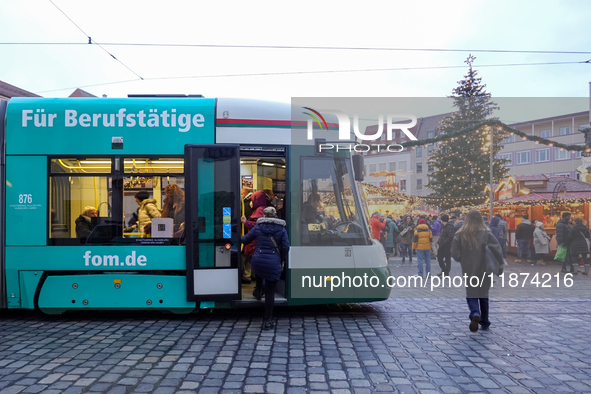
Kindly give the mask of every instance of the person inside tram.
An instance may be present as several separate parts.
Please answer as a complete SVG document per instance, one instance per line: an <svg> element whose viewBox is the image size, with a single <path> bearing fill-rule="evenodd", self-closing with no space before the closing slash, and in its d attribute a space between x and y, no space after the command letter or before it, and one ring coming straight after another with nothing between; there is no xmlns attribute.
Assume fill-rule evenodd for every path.
<svg viewBox="0 0 591 394"><path fill-rule="evenodd" d="M162 218L172 218L174 226L173 229L173 234L179 231L181 226L185 221L185 192L176 184L170 184L164 188L166 196L163 201Z"/></svg>
<svg viewBox="0 0 591 394"><path fill-rule="evenodd" d="M77 238L88 238L92 231L96 225L96 218L98 217L98 213L95 207L91 206L86 206L79 217L75 220L76 228L76 234Z"/></svg>
<svg viewBox="0 0 591 394"><path fill-rule="evenodd" d="M151 222L153 218L160 218L161 214L157 206L157 201L149 196L149 193L146 191L141 191L135 194L135 200L139 207L138 214L138 234L149 234L151 229Z"/></svg>
<svg viewBox="0 0 591 394"><path fill-rule="evenodd" d="M322 217L320 213L319 213L317 209L320 204L320 195L317 193L311 193L308 198L306 202L302 206L302 216L306 224L314 224L318 223L322 221Z"/></svg>

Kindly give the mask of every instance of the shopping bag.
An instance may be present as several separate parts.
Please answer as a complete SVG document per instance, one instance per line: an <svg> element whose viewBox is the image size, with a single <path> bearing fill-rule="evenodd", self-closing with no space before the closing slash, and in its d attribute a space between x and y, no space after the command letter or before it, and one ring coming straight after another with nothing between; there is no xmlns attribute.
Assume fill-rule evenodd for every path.
<svg viewBox="0 0 591 394"><path fill-rule="evenodd" d="M563 262L565 261L567 253L567 249L565 246L561 245L560 245L557 250L554 259L555 260Z"/></svg>

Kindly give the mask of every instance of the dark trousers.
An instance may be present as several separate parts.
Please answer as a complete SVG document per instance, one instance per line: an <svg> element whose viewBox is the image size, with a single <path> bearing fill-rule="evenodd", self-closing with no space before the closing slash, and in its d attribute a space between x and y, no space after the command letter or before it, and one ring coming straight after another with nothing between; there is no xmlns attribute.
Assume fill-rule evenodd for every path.
<svg viewBox="0 0 591 394"><path fill-rule="evenodd" d="M265 307L265 320L272 320L272 315L274 304L274 298L277 282L277 281L264 280ZM259 290L263 288L263 278L257 275L256 280L256 286Z"/></svg>
<svg viewBox="0 0 591 394"><path fill-rule="evenodd" d="M451 249L439 248L438 252L437 257L439 264L440 267L443 273L447 276L449 276L450 271L451 267Z"/></svg>
<svg viewBox="0 0 591 394"><path fill-rule="evenodd" d="M470 310L469 320L471 320L473 315L480 315L481 319L479 324L484 328L486 328L490 325L489 316L489 298L467 298L467 303Z"/></svg>

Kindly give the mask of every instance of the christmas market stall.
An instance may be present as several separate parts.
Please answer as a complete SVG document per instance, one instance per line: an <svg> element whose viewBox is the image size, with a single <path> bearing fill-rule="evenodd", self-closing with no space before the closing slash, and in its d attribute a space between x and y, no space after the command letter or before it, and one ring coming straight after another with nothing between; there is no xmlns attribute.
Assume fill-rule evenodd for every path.
<svg viewBox="0 0 591 394"><path fill-rule="evenodd" d="M565 176L548 176L541 174L523 175L512 176L496 185L494 192L493 215L499 214L508 222L509 230L507 245L509 252L517 253L515 233L517 227L522 221L525 214L531 222L538 221L543 222L548 234L553 236L558 221L564 212L571 212L572 218L581 217L588 226L590 222L591 184ZM484 214L489 215L489 204L486 203L477 207ZM553 252L557 249L556 238L552 237L550 245ZM489 190L487 186L485 193Z"/></svg>
<svg viewBox="0 0 591 394"><path fill-rule="evenodd" d="M399 217L411 212L420 202L419 197L410 196L400 192L378 187L367 183L362 183L367 207L370 214L374 212L386 213L387 212L395 218Z"/></svg>

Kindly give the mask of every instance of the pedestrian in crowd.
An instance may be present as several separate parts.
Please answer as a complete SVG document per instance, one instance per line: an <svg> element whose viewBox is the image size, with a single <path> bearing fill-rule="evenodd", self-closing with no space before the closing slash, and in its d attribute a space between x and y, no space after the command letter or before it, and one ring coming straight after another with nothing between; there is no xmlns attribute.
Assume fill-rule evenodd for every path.
<svg viewBox="0 0 591 394"><path fill-rule="evenodd" d="M450 220L449 215L443 214L440 219L443 225L440 236L438 240L438 252L437 256L439 264L441 271L437 276L449 276L450 271L451 267L451 247L454 235L455 235L456 231L454 224Z"/></svg>
<svg viewBox="0 0 591 394"><path fill-rule="evenodd" d="M382 240L381 231L381 230L385 228L386 224L383 220L382 215L377 211L373 213L370 221L371 223L373 237L378 240L384 245L384 241Z"/></svg>
<svg viewBox="0 0 591 394"><path fill-rule="evenodd" d="M508 228L508 224L500 214L498 214L494 217L498 217L500 219L497 225L499 235L497 237L501 246L503 251L503 256L505 260L507 257L507 242Z"/></svg>
<svg viewBox="0 0 591 394"><path fill-rule="evenodd" d="M583 275L589 275L589 268L590 264L589 257L591 238L591 234L588 228L583 223L583 219L577 216L574 220L574 226L570 229L568 239L569 237L569 250L571 265L571 272L574 276L578 274L578 266L581 259L584 263L584 270Z"/></svg>
<svg viewBox="0 0 591 394"><path fill-rule="evenodd" d="M551 237L547 234L542 222L537 220L536 224L536 228L534 231L534 236L533 241L535 249L536 257L535 263L530 264L534 266L536 263L540 265L545 265L545 262L543 260L546 255L550 253L550 246L549 244Z"/></svg>
<svg viewBox="0 0 591 394"><path fill-rule="evenodd" d="M500 218L496 216L494 216L491 220L488 226L491 231L495 237L496 237L500 245L500 230L498 226L500 221Z"/></svg>
<svg viewBox="0 0 591 394"><path fill-rule="evenodd" d="M433 239L431 253L431 258L433 259L437 259L438 250L439 244L438 246L438 241L441 234L442 226L442 222L440 218L436 215L432 217L433 221L433 222L431 226L432 236L433 234Z"/></svg>
<svg viewBox="0 0 591 394"><path fill-rule="evenodd" d="M393 257L397 256L397 252L398 242L396 238L399 232L398 227L392 217L393 216L388 215L385 220L387 230L387 236L385 241L386 253L387 257Z"/></svg>
<svg viewBox="0 0 591 394"><path fill-rule="evenodd" d="M459 219L455 224L455 226L456 230L457 230L463 226L465 220L465 216L464 214L460 214Z"/></svg>
<svg viewBox="0 0 591 394"><path fill-rule="evenodd" d="M246 245L256 240L256 250L252 256L251 263L256 276L257 288L263 289L263 281L264 279L265 298L265 311L263 329L268 330L272 329L275 325L272 320L274 303L274 296L277 283L280 279L282 270L282 262L286 262L290 246L284 220L277 218L277 214L274 207L265 207L263 210L264 217L258 219L255 226L240 240ZM260 295L257 299L261 299Z"/></svg>
<svg viewBox="0 0 591 394"><path fill-rule="evenodd" d="M532 261L528 261L530 264L535 263L536 259L536 254L533 236L533 232L532 234L532 238L530 241L530 260ZM538 221L534 220L532 220L531 222L531 226L534 228L534 232L536 228L538 226L536 225Z"/></svg>
<svg viewBox="0 0 591 394"><path fill-rule="evenodd" d="M556 235L557 245L565 247L568 249L569 245L569 233L571 229L570 220L571 222L571 214L568 212L563 212L562 217L556 224ZM561 265L561 273L567 273L567 266L570 266L570 255L567 250L566 258Z"/></svg>
<svg viewBox="0 0 591 394"><path fill-rule="evenodd" d="M487 246L490 250L499 264L503 265L502 250L497 239L485 225L481 214L476 210L471 210L466 217L465 222L455 235L453 240L451 249L452 257L461 264L463 275L469 279L465 284L467 303L470 310L469 317L470 321L469 328L472 333L478 331L479 324L482 330L488 330L490 325L489 314L489 289L491 285L491 277L485 273L485 266L484 261ZM478 283L470 279L474 277L480 278Z"/></svg>
<svg viewBox="0 0 591 394"><path fill-rule="evenodd" d="M486 226L488 227L489 226L489 222L488 217L487 215L482 215L483 221L485 225Z"/></svg>
<svg viewBox="0 0 591 394"><path fill-rule="evenodd" d="M409 214L404 220L400 227L401 244L402 252L402 264L404 264L407 254L409 258L409 263L412 263L412 241L414 234L415 226L412 218Z"/></svg>
<svg viewBox="0 0 591 394"><path fill-rule="evenodd" d="M427 224L425 219L420 219L419 223L414 232L413 243L412 245L413 249L417 250L418 270L418 275L423 277L423 263L426 263L426 276L430 276L431 272L431 267L430 254L433 238L432 233Z"/></svg>
<svg viewBox="0 0 591 394"><path fill-rule="evenodd" d="M518 258L514 261L521 264L522 258L527 260L527 262L531 263L530 248L530 243L533 239L534 226L532 226L529 220L528 215L523 215L521 223L517 226L516 231L516 238L518 249Z"/></svg>

